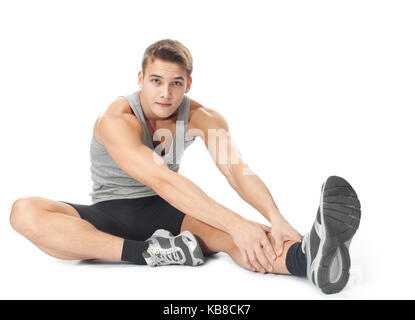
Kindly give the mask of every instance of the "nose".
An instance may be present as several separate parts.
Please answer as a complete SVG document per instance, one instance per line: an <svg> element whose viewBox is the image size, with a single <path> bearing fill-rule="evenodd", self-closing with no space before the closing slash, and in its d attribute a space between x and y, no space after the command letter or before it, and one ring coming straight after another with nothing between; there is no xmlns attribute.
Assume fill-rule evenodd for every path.
<svg viewBox="0 0 415 320"><path fill-rule="evenodd" d="M168 84L163 86L162 85L161 94L161 98L165 99L169 99L170 97L170 89Z"/></svg>

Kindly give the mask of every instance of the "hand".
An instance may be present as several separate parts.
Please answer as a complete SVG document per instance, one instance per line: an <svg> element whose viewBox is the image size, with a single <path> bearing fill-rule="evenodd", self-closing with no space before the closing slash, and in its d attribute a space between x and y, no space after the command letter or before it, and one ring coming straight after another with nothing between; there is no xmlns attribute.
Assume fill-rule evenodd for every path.
<svg viewBox="0 0 415 320"><path fill-rule="evenodd" d="M270 222L272 223L271 234L275 241L274 245L275 251L278 257L282 255L284 242L290 240L300 242L302 237L282 216L275 218Z"/></svg>
<svg viewBox="0 0 415 320"><path fill-rule="evenodd" d="M255 222L244 219L232 230L232 236L233 240L240 250L242 255L242 258L246 268L255 271L259 271L263 273L267 271L272 272L272 267L269 261L275 260L276 256L273 248L266 234L266 231L271 231L269 227ZM268 256L268 260L265 254L265 251Z"/></svg>

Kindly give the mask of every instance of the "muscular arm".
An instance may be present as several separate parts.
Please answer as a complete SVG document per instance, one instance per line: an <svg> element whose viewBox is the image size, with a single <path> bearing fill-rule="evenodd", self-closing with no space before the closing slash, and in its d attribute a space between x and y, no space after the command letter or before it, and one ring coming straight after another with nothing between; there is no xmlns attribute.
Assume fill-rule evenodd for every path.
<svg viewBox="0 0 415 320"><path fill-rule="evenodd" d="M187 178L173 171L169 172L165 172L165 176L156 191L162 198L181 211L194 217L210 225L229 233L231 233L231 229L237 225L243 218L236 213L225 207L214 200L201 190L197 185Z"/></svg>
<svg viewBox="0 0 415 320"><path fill-rule="evenodd" d="M184 213L194 217L208 224L224 231L230 233L232 227L236 226L240 222L244 220L241 216L228 209L212 199L195 184L187 178L169 169L162 159L154 152L142 143L142 128L138 120L134 116L125 114L121 116L107 115L101 119L99 129L106 148L120 168L130 176L151 188L164 199L176 208Z"/></svg>
<svg viewBox="0 0 415 320"><path fill-rule="evenodd" d="M283 217L282 216L269 190L259 176L255 174L245 165L241 165L239 166L234 166L228 180L233 189L239 194L242 199L248 203L263 215L266 219L272 223L274 219ZM249 171L249 175L245 173Z"/></svg>
<svg viewBox="0 0 415 320"><path fill-rule="evenodd" d="M260 212L272 225L271 233L275 241L274 246L278 255L282 255L283 242L288 240L301 241L301 235L283 218L268 189L260 178L252 172L248 166L243 160L240 153L230 135L226 121L220 114L213 110L209 109L200 117L205 119L199 123L204 127L205 143L211 156L217 166L227 179L229 183L240 196L244 200ZM216 130L211 129L216 127Z"/></svg>
<svg viewBox="0 0 415 320"><path fill-rule="evenodd" d="M199 117L198 121L202 130L205 144L213 160L218 168L226 178L231 186L240 196L245 201L261 213L270 222L282 216L269 190L259 176L253 173L247 164L243 159L235 143L230 134L227 122L223 116L213 109L205 109L205 111L201 111Z"/></svg>
<svg viewBox="0 0 415 320"><path fill-rule="evenodd" d="M262 227L256 223L245 219L241 216L218 203L209 197L195 184L183 176L169 169L165 162L154 152L142 143L143 129L138 119L133 114L104 115L100 122L99 129L104 144L113 159L123 171L133 178L150 187L164 199L179 210L210 225L230 234L241 251L242 258L247 267L258 270L265 270L270 265L264 253L267 252L270 261L275 258L272 246ZM204 128L209 125L209 123L205 123Z"/></svg>

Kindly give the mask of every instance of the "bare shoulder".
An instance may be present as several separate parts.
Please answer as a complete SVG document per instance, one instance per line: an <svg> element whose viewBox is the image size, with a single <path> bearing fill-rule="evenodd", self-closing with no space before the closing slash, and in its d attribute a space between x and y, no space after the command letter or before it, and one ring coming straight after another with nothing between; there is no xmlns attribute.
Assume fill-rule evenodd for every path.
<svg viewBox="0 0 415 320"><path fill-rule="evenodd" d="M119 97L112 102L98 117L95 122L93 132L95 140L101 144L104 144L104 136L106 136L102 130L111 130L112 127L120 124L121 123L125 123L129 127L135 129L142 136L143 129L141 123L133 113L127 100L123 98Z"/></svg>
<svg viewBox="0 0 415 320"><path fill-rule="evenodd" d="M216 129L223 128L226 130L228 130L227 122L224 116L218 111L214 109L205 106L192 99L191 98L190 107L189 125L189 129L198 129L204 132L210 129Z"/></svg>

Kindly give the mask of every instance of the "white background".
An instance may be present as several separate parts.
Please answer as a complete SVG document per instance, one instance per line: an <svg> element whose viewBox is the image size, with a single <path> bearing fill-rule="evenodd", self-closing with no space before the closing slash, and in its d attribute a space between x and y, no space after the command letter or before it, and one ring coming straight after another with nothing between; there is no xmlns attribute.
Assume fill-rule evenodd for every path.
<svg viewBox="0 0 415 320"><path fill-rule="evenodd" d="M158 1L2 1L0 5L1 58L0 63L1 147L0 298L143 299L415 299L413 266L414 194L414 116L412 110L415 106L415 4L411 1ZM301 234L308 232L315 218L321 185L329 175L341 175L353 185L362 203L361 225L351 244L352 269L349 284L340 294L329 296L322 294L307 280L286 276L256 274L240 268L226 254L220 254L199 268L179 267L151 268L120 263L63 261L47 256L9 226L9 216L12 203L20 197L34 195L90 205L89 193L92 187L90 177L89 144L95 119L116 97L138 89L137 77L143 52L151 43L164 38L178 39L191 50L194 60L193 86L188 96L226 116L233 137L249 165L266 183L282 213ZM196 183L211 197L247 218L263 222L264 218L237 196L217 170L199 139L184 155L180 172Z"/></svg>

